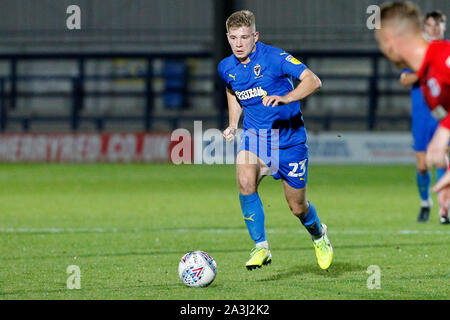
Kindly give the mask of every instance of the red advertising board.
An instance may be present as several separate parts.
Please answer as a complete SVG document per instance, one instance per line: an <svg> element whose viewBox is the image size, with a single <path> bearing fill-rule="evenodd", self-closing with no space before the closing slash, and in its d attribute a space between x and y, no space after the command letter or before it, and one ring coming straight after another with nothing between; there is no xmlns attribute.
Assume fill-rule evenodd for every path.
<svg viewBox="0 0 450 320"><path fill-rule="evenodd" d="M170 133L109 133L105 134L0 134L0 162L168 162L171 148Z"/></svg>

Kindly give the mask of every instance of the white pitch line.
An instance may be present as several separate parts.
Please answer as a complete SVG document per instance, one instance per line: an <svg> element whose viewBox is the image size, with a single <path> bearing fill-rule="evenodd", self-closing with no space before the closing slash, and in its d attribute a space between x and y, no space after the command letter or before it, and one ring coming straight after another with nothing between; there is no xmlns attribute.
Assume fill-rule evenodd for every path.
<svg viewBox="0 0 450 320"><path fill-rule="evenodd" d="M136 232L159 233L163 232L184 233L194 232L217 233L247 233L247 229L229 228L231 229L221 228L176 228L172 229L168 228L154 229L141 229L137 228L131 229L105 228L0 228L0 233L10 234L33 233L106 233L129 232ZM450 230L400 230L396 231L382 230L330 230L328 234L345 235L421 235L450 235ZM266 233L274 234L281 233L307 233L307 231L302 229L296 230L284 228L266 228Z"/></svg>
<svg viewBox="0 0 450 320"><path fill-rule="evenodd" d="M100 233L113 232L117 232L120 230L116 228L109 229L103 228L0 228L0 233Z"/></svg>

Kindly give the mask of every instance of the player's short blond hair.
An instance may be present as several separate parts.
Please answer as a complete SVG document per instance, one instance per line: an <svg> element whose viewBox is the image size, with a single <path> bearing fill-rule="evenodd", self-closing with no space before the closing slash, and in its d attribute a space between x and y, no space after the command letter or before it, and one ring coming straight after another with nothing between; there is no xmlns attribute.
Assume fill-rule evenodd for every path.
<svg viewBox="0 0 450 320"><path fill-rule="evenodd" d="M408 2L390 2L382 4L380 10L380 14L381 26L387 26L391 27L396 31L400 33L411 32L417 33L421 32L421 26L420 11L419 7L415 4L411 2L407 1Z"/></svg>
<svg viewBox="0 0 450 320"><path fill-rule="evenodd" d="M425 13L424 22L430 18L433 18L436 22L441 23L446 23L446 16L439 10L435 10L433 11Z"/></svg>
<svg viewBox="0 0 450 320"><path fill-rule="evenodd" d="M230 15L226 21L226 28L228 33L231 28L247 27L250 27L254 33L256 31L255 18L254 14L251 11L247 10L242 10L240 11L234 12L234 13Z"/></svg>

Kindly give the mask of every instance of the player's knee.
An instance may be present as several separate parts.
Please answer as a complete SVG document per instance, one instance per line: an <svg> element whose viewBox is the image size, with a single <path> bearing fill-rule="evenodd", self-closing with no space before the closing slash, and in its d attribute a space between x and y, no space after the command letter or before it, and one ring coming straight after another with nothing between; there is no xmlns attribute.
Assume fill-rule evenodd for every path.
<svg viewBox="0 0 450 320"><path fill-rule="evenodd" d="M252 181L252 180L245 176L238 178L238 184L240 193L244 195L248 195L252 194L256 192L256 181Z"/></svg>
<svg viewBox="0 0 450 320"><path fill-rule="evenodd" d="M289 204L291 211L295 216L299 218L303 218L306 215L308 207L306 201L304 202L298 202L290 204Z"/></svg>
<svg viewBox="0 0 450 320"><path fill-rule="evenodd" d="M428 168L425 156L422 158L418 158L417 161L417 165L416 165L418 173L422 175L426 174L428 170Z"/></svg>
<svg viewBox="0 0 450 320"><path fill-rule="evenodd" d="M428 167L427 169L426 165L421 165L417 167L417 172L421 175L425 175L428 171Z"/></svg>

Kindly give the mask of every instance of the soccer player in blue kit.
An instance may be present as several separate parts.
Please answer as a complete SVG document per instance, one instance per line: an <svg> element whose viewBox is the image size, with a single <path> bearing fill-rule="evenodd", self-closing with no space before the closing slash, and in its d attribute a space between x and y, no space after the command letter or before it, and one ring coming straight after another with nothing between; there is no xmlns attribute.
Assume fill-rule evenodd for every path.
<svg viewBox="0 0 450 320"><path fill-rule="evenodd" d="M426 153L427 147L433 136L438 126L438 122L433 116L425 101L419 84L417 75L409 69L403 69L401 74L400 81L403 86L407 86L412 85L411 94L411 101L412 105L411 112L411 126L413 138L413 149L416 153L416 179L419 193L421 200L421 207L417 219L418 222L424 222L428 221L431 207L433 203L430 194L431 174L426 161ZM446 18L440 11L431 11L426 14L424 18L424 36L429 41L441 40L444 37ZM447 167L440 168L436 167L436 182L446 173ZM446 208L439 208L439 214L441 223L446 222L442 217L447 215Z"/></svg>
<svg viewBox="0 0 450 320"><path fill-rule="evenodd" d="M243 9L232 14L226 21L227 35L233 54L221 61L218 67L219 74L226 84L226 92L229 114L229 125L223 132L224 139L229 142L234 139L241 114L244 110L243 127L241 141L236 160L237 178L241 208L248 231L255 245L245 266L249 270L259 268L271 262L272 258L265 232L265 212L257 190L259 184L265 175L271 175L276 179L282 180L286 200L292 212L300 221L311 235L318 263L321 269L328 269L333 260L333 250L327 235L327 226L321 223L314 205L306 199L306 187L308 171L308 148L306 144L307 137L299 102L321 88L321 80L301 62L285 51L259 42L253 13ZM300 80L299 85L294 89L291 77ZM262 149L269 149L271 157L266 153Z"/></svg>

